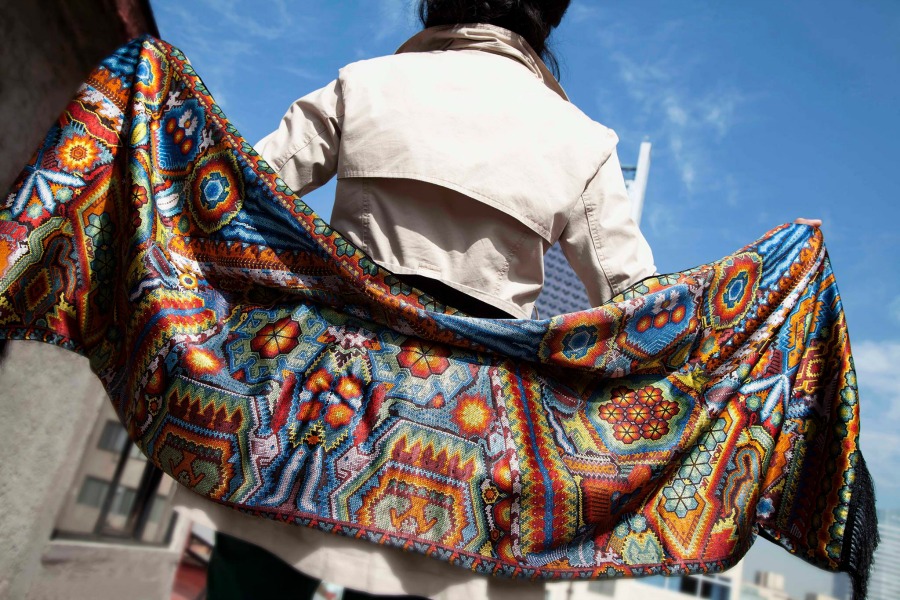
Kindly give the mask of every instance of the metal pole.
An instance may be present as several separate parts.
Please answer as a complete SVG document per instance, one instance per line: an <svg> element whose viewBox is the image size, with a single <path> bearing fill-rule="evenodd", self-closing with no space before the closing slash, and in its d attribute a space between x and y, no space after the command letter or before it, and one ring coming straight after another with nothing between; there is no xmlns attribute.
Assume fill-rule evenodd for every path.
<svg viewBox="0 0 900 600"><path fill-rule="evenodd" d="M629 188L629 195L632 206L632 219L639 225L641 220L646 190L649 174L651 158L651 143L645 140L640 145L638 161L635 172L635 177Z"/></svg>

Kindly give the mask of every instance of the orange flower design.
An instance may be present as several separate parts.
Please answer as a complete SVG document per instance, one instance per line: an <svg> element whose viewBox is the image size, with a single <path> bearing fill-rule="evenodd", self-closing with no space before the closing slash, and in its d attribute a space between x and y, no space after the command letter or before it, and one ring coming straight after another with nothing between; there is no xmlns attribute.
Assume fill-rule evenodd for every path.
<svg viewBox="0 0 900 600"><path fill-rule="evenodd" d="M611 399L613 403L624 408L630 406L634 400L635 392L625 387L616 387L611 392Z"/></svg>
<svg viewBox="0 0 900 600"><path fill-rule="evenodd" d="M665 421L654 419L642 425L641 432L643 437L647 439L657 440L667 434L669 430L668 423Z"/></svg>
<svg viewBox="0 0 900 600"><path fill-rule="evenodd" d="M600 418L608 422L613 423L622 420L624 417L624 413L623 408L609 404L606 404L600 408L599 413Z"/></svg>
<svg viewBox="0 0 900 600"><path fill-rule="evenodd" d="M57 151L57 156L61 166L67 171L76 172L82 172L88 170L96 162L100 155L100 151L95 140L86 135L73 135L64 141Z"/></svg>
<svg viewBox="0 0 900 600"><path fill-rule="evenodd" d="M354 415L354 411L348 405L341 403L337 403L329 406L326 413L325 418L326 423L333 429L337 429L344 426L348 425L351 421Z"/></svg>
<svg viewBox="0 0 900 600"><path fill-rule="evenodd" d="M653 416L658 419L668 420L674 417L679 411L679 405L675 402L666 400L653 407Z"/></svg>
<svg viewBox="0 0 900 600"><path fill-rule="evenodd" d="M342 440L346 427L350 425L362 406L364 387L361 380L354 375L349 374L336 377L323 368L316 371L306 381L296 415L298 421L312 424L317 436L325 443L326 449L330 449ZM310 439L303 438L308 444Z"/></svg>
<svg viewBox="0 0 900 600"><path fill-rule="evenodd" d="M476 396L464 396L460 398L457 406L453 412L453 418L461 433L466 436L477 435L485 433L491 421L491 412L486 405L484 400Z"/></svg>
<svg viewBox="0 0 900 600"><path fill-rule="evenodd" d="M640 430L636 424L625 422L621 422L614 425L613 430L614 436L619 440L626 444L630 444L642 438Z"/></svg>
<svg viewBox="0 0 900 600"><path fill-rule="evenodd" d="M682 409L677 402L664 398L661 388L649 385L635 391L622 386L611 389L610 399L599 406L597 416L612 426L614 438L626 444L631 444L642 440L659 440L670 432L670 420L676 417Z"/></svg>
<svg viewBox="0 0 900 600"><path fill-rule="evenodd" d="M637 392L637 398L642 404L651 406L659 403L662 399L662 393L660 389L653 386L646 386Z"/></svg>
<svg viewBox="0 0 900 600"><path fill-rule="evenodd" d="M298 323L289 317L285 317L260 329L256 335L250 342L251 349L258 353L261 357L271 359L288 352L298 345L298 338L300 334L300 327Z"/></svg>
<svg viewBox="0 0 900 600"><path fill-rule="evenodd" d="M309 402L304 402L298 407L297 418L302 421L313 421L319 418L322 408L322 403L317 401L313 401Z"/></svg>
<svg viewBox="0 0 900 600"><path fill-rule="evenodd" d="M639 404L634 404L626 410L626 415L629 421L638 424L642 424L650 418L650 410L647 406Z"/></svg>
<svg viewBox="0 0 900 600"><path fill-rule="evenodd" d="M402 350L396 357L400 366L408 368L413 376L424 379L436 374L444 373L450 367L450 363L447 359L450 355L450 351L445 348L409 339L401 346Z"/></svg>

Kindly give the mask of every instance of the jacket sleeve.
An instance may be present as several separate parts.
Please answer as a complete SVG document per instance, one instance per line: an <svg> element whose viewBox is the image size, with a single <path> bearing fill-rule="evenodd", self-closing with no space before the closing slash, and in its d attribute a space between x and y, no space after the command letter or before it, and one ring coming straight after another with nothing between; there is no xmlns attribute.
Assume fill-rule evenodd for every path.
<svg viewBox="0 0 900 600"><path fill-rule="evenodd" d="M328 182L336 174L343 117L343 101L339 82L335 80L324 87L294 102L287 111L278 128L257 143L255 149L278 174L294 192L302 196Z"/></svg>
<svg viewBox="0 0 900 600"><path fill-rule="evenodd" d="M592 306L598 306L642 279L652 275L656 272L651 249L631 216L631 206L617 154L614 149L609 158L603 163L587 186L572 211L559 240L563 253L585 287Z"/></svg>

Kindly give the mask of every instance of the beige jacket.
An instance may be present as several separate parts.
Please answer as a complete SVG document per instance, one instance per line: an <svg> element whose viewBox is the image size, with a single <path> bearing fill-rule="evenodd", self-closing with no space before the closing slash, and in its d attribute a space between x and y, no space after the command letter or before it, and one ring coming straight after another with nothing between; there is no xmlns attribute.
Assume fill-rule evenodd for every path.
<svg viewBox="0 0 900 600"><path fill-rule="evenodd" d="M338 182L332 224L384 267L395 272L430 276L517 316L528 318L543 281L542 254L558 239L596 305L655 270L649 248L630 217L627 195L615 151L616 135L571 106L559 85L523 39L506 30L481 24L424 30L403 45L397 55L354 63L341 70L338 80L292 104L279 128L260 142L256 148L294 190L303 195L337 174ZM495 599L542 600L544 585L484 577L429 558L302 528L252 518L180 489L177 502L195 521L262 546L310 576L377 594L412 594L448 600Z"/></svg>
<svg viewBox="0 0 900 600"><path fill-rule="evenodd" d="M429 276L515 316L529 318L544 281L542 254L557 240L587 289L592 305L601 304L633 283L656 272L650 249L631 217L628 198L616 152L617 135L578 110L524 39L508 30L487 25L466 25L426 29L407 41L395 55L357 62L340 70L338 80L292 104L277 130L259 142L257 149L293 190L303 195L337 175L338 181L331 224L376 261L395 273Z"/></svg>

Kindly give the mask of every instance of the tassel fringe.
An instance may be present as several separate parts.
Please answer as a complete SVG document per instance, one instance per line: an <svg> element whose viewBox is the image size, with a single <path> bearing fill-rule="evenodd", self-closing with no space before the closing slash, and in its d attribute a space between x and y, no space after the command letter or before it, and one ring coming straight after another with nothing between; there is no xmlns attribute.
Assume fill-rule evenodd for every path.
<svg viewBox="0 0 900 600"><path fill-rule="evenodd" d="M851 576L853 587L853 600L862 600L866 598L868 580L875 550L879 542L878 524L875 501L874 485L861 453L858 453L858 461L856 468L841 559L841 570L846 572Z"/></svg>

